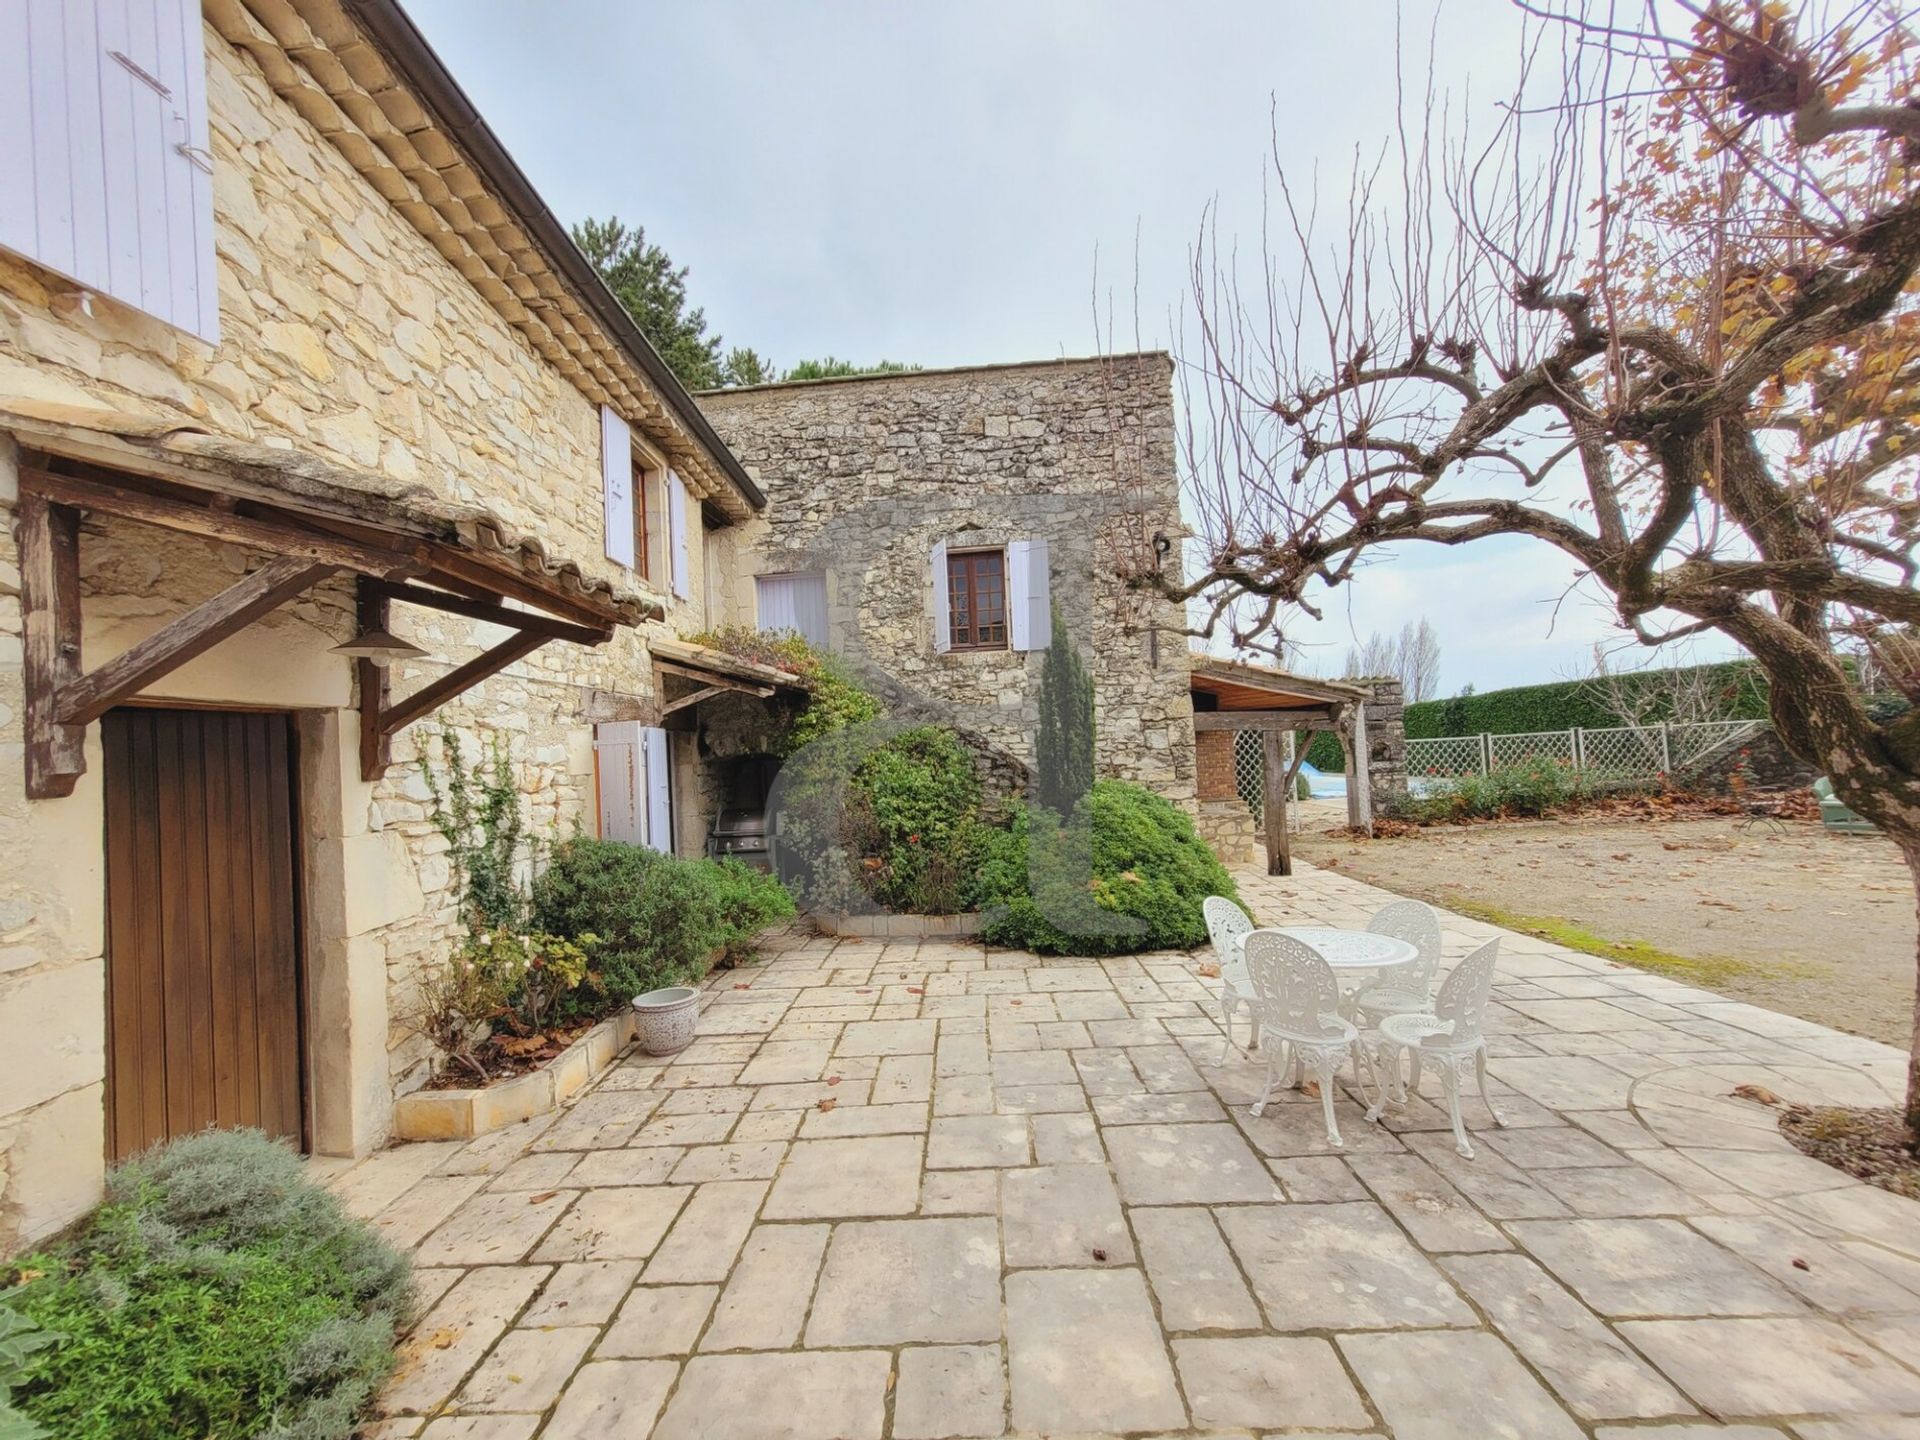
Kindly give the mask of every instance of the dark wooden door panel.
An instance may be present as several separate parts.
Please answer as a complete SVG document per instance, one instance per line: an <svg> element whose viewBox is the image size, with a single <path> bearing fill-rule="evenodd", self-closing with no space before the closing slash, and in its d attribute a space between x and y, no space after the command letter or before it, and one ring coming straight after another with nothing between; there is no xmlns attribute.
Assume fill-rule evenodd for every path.
<svg viewBox="0 0 1920 1440"><path fill-rule="evenodd" d="M106 798L109 1152L116 1159L158 1140L213 1126L253 1126L300 1141L304 1115L290 721L284 715L130 708L103 717Z"/></svg>

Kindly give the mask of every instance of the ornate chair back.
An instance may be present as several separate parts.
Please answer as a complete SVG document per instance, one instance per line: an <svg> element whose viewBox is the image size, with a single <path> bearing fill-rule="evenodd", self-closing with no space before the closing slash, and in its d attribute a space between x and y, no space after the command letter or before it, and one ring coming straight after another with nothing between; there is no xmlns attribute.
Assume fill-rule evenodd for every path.
<svg viewBox="0 0 1920 1440"><path fill-rule="evenodd" d="M1239 906L1229 899L1218 896L1210 896L1203 901L1203 913L1210 940L1217 957L1224 960L1230 957L1233 943L1253 930L1253 922Z"/></svg>
<svg viewBox="0 0 1920 1440"><path fill-rule="evenodd" d="M1430 1036L1431 1043L1449 1048L1461 1048L1476 1045L1482 1040L1499 945L1498 937L1488 941L1465 958L1448 976L1440 990L1434 1013L1441 1021L1452 1021L1452 1030L1446 1034Z"/></svg>
<svg viewBox="0 0 1920 1440"><path fill-rule="evenodd" d="M1411 943L1419 951L1419 958L1410 965L1399 967L1383 978L1383 986L1423 996L1430 995L1442 954L1442 938L1438 917L1431 907L1416 900L1397 900L1382 907L1368 923L1368 931Z"/></svg>
<svg viewBox="0 0 1920 1440"><path fill-rule="evenodd" d="M1338 1014L1339 992L1334 972L1325 958L1308 943L1275 930L1253 930L1246 939L1244 952L1251 980L1260 1005L1263 1028L1282 1038L1313 1041L1328 1037L1329 1029L1320 1016Z"/></svg>

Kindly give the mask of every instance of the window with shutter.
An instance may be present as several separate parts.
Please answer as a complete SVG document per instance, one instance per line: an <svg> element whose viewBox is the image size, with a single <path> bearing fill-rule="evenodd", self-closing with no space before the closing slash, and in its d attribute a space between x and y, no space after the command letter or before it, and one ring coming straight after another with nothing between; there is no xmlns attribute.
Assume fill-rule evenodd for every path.
<svg viewBox="0 0 1920 1440"><path fill-rule="evenodd" d="M115 4L0 3L0 245L82 285L215 344L220 338L203 32L199 0L131 0Z"/></svg>
<svg viewBox="0 0 1920 1440"><path fill-rule="evenodd" d="M793 631L817 647L826 648L829 638L825 575L819 572L795 572L755 577L759 627L762 631Z"/></svg>
<svg viewBox="0 0 1920 1440"><path fill-rule="evenodd" d="M947 552L946 567L949 614L949 650L980 650L1005 649L1008 645L1008 615L1005 552L999 549Z"/></svg>

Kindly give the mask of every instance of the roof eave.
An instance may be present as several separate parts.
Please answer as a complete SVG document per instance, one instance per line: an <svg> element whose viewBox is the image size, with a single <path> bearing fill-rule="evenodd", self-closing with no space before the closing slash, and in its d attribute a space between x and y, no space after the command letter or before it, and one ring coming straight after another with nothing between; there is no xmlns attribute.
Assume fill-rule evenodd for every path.
<svg viewBox="0 0 1920 1440"><path fill-rule="evenodd" d="M575 243L426 40L396 0L340 0L343 5L462 144L475 165L589 307L600 324L623 345L683 424L697 437L754 509L765 509L768 499L714 429L693 399Z"/></svg>

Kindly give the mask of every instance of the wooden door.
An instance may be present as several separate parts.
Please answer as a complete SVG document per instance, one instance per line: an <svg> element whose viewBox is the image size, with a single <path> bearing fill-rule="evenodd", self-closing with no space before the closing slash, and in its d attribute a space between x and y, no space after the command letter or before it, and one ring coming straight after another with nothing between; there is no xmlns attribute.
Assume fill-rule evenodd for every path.
<svg viewBox="0 0 1920 1440"><path fill-rule="evenodd" d="M161 1139L207 1128L249 1126L304 1141L301 973L298 938L291 722L282 714L126 708L103 717L107 892L107 1101L109 1158L117 1159Z"/></svg>

